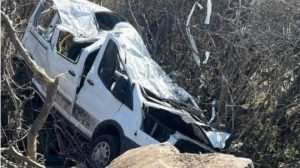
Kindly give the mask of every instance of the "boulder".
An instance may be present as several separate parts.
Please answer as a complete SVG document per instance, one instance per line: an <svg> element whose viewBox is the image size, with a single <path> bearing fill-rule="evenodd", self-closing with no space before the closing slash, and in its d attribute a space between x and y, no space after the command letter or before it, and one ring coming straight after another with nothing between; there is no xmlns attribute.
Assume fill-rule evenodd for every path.
<svg viewBox="0 0 300 168"><path fill-rule="evenodd" d="M161 144L156 144L145 146L130 150L124 153L120 156L112 161L110 165L106 166L109 168L254 168L253 163L250 159L238 157L233 156L233 155L217 153L201 154L180 153L175 147L168 143L163 143Z"/></svg>

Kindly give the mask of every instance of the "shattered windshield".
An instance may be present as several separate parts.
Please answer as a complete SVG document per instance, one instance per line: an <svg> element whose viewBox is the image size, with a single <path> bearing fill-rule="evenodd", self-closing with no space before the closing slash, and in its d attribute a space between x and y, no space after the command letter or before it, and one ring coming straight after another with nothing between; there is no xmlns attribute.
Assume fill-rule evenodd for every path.
<svg viewBox="0 0 300 168"><path fill-rule="evenodd" d="M129 29L123 32L120 38L122 43L126 45L125 54L123 55L123 59L127 66L128 72L132 79L139 83L143 87L147 89L154 94L163 99L169 99L182 102L186 102L192 98L190 94L176 84L171 79L163 70L150 56L146 47L143 42L143 41L139 35L133 27L129 27Z"/></svg>

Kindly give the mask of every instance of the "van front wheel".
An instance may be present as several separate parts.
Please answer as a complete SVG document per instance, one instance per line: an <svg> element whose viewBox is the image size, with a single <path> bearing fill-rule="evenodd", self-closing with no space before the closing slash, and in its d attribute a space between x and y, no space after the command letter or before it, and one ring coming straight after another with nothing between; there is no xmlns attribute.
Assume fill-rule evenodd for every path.
<svg viewBox="0 0 300 168"><path fill-rule="evenodd" d="M95 167L104 167L110 163L117 155L118 154L117 145L116 141L114 137L110 135L102 135L95 139L95 140L93 143L93 149L91 152L91 159L94 166Z"/></svg>

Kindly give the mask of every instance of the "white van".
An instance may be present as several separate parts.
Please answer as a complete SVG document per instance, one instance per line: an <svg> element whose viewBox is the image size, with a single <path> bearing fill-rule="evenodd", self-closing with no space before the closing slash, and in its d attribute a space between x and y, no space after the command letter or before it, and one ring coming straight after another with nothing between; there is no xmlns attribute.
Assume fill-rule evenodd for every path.
<svg viewBox="0 0 300 168"><path fill-rule="evenodd" d="M92 143L91 159L97 166L104 166L121 153L131 148L155 143L168 142L174 145L181 151L197 152L202 150L211 151L224 148L226 141L230 135L224 132L216 130L207 124L203 112L196 104L191 95L172 81L155 61L151 57L143 41L137 31L122 17L103 7L84 0L55 0L51 1L41 0L37 6L29 21L28 26L22 40L23 44L29 53L40 67L44 68L49 76L54 78L60 75L58 91L54 106L63 116L86 136ZM46 89L44 83L33 78L33 82L41 96L46 96Z"/></svg>

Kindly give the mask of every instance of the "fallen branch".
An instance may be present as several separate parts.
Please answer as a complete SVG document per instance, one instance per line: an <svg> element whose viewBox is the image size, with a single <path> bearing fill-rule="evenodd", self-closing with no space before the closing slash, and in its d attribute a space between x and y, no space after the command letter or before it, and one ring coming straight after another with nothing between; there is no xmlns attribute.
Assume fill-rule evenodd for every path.
<svg viewBox="0 0 300 168"><path fill-rule="evenodd" d="M11 155L9 156L13 156L16 160L21 160L19 161L26 162L28 166L28 167L37 168L44 168L46 167L42 165L27 157L23 156L23 154L19 152L13 147L12 147L8 150L6 151ZM20 165L22 165L22 163L17 163Z"/></svg>
<svg viewBox="0 0 300 168"><path fill-rule="evenodd" d="M42 110L34 122L30 129L29 133L27 137L27 155L31 158L35 160L36 159L37 141L38 134L40 130L43 126L47 119L49 114L50 114L51 108L53 104L57 90L58 84L58 79L56 79L55 82L50 85L50 86L47 90L47 96L43 105Z"/></svg>

